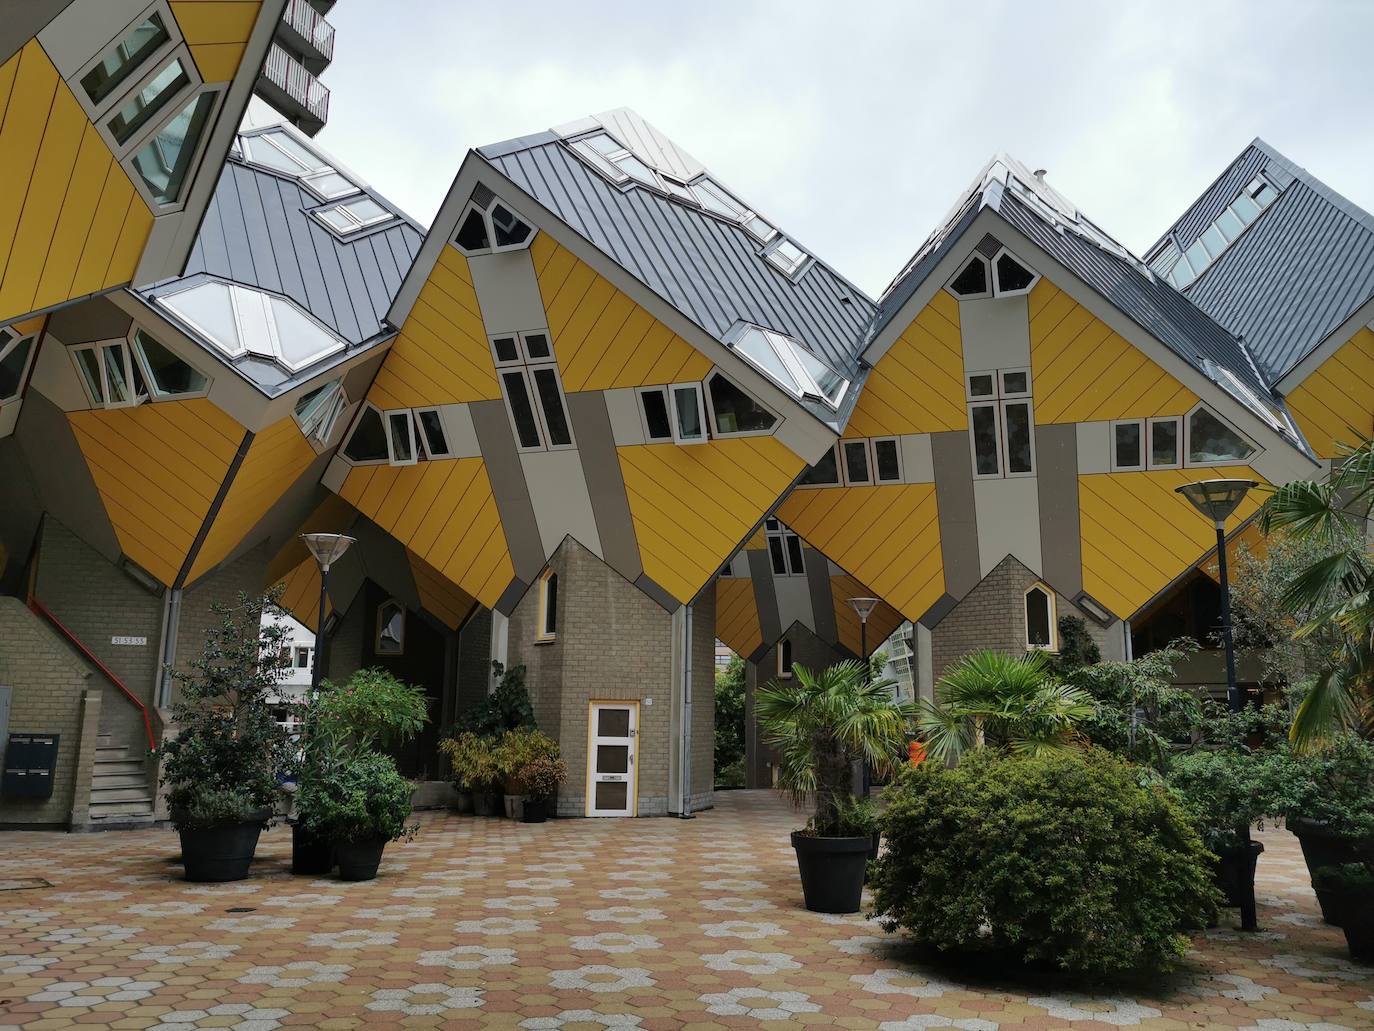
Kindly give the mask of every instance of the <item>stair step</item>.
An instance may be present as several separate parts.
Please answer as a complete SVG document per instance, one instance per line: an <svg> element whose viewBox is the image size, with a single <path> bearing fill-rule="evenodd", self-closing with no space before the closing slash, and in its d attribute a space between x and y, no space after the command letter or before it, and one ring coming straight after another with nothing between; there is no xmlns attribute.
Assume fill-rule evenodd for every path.
<svg viewBox="0 0 1374 1031"><path fill-rule="evenodd" d="M143 762L139 760L107 760L97 759L92 774L97 777L107 775L142 775L145 768Z"/></svg>
<svg viewBox="0 0 1374 1031"><path fill-rule="evenodd" d="M98 745L96 751L97 758L103 757L110 758L131 758L135 757L127 746L123 746Z"/></svg>
<svg viewBox="0 0 1374 1031"><path fill-rule="evenodd" d="M135 788L147 791L147 777L141 773L126 773L106 774L97 770L92 779L92 790L98 790L124 788Z"/></svg>
<svg viewBox="0 0 1374 1031"><path fill-rule="evenodd" d="M152 805L146 802L126 803L99 803L93 801L90 808L89 815L92 820L125 819L143 817L151 819L153 815Z"/></svg>
<svg viewBox="0 0 1374 1031"><path fill-rule="evenodd" d="M93 786L91 792L91 803L113 803L138 802L151 805L151 798L146 787L131 788L119 787L109 788Z"/></svg>

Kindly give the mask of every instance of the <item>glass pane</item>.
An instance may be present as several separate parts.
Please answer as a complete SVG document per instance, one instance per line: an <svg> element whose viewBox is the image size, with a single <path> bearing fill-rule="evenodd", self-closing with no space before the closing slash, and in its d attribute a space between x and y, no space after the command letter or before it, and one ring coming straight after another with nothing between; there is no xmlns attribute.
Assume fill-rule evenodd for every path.
<svg viewBox="0 0 1374 1031"><path fill-rule="evenodd" d="M704 438L704 428L702 424L700 409L700 392L698 387L690 386L688 387L676 387L672 389L678 427L678 438L684 440L695 440Z"/></svg>
<svg viewBox="0 0 1374 1031"><path fill-rule="evenodd" d="M106 400L110 404L126 402L132 399L131 389L125 373L125 351L123 345L105 345L101 349L108 393Z"/></svg>
<svg viewBox="0 0 1374 1031"><path fill-rule="evenodd" d="M353 461L370 461L383 460L388 457L384 430L380 414L377 409L365 408L344 450L346 457Z"/></svg>
<svg viewBox="0 0 1374 1031"><path fill-rule="evenodd" d="M1261 209L1265 208L1271 204L1277 195L1276 191L1266 183L1253 196L1254 200Z"/></svg>
<svg viewBox="0 0 1374 1031"><path fill-rule="evenodd" d="M21 386L22 375L34 338L28 337L13 346L0 360L0 400L7 400L17 395ZM0 334L0 348L7 342L2 334Z"/></svg>
<svg viewBox="0 0 1374 1031"><path fill-rule="evenodd" d="M767 255L768 260L785 272L789 274L796 271L804 261L806 254L788 240L782 239Z"/></svg>
<svg viewBox="0 0 1374 1031"><path fill-rule="evenodd" d="M630 721L630 711L626 708L603 707L597 710L597 719L596 734L601 737L624 738L629 737Z"/></svg>
<svg viewBox="0 0 1374 1031"><path fill-rule="evenodd" d="M403 654L405 615L404 609L394 604L386 604L379 611L379 630L375 650L380 654Z"/></svg>
<svg viewBox="0 0 1374 1031"><path fill-rule="evenodd" d="M546 635L552 635L556 633L557 625L557 607L558 575L551 573L544 581L544 598L543 602L544 622L543 630Z"/></svg>
<svg viewBox="0 0 1374 1031"><path fill-rule="evenodd" d="M897 441L892 440L881 440L873 442L877 479L883 482L895 482L901 479Z"/></svg>
<svg viewBox="0 0 1374 1031"><path fill-rule="evenodd" d="M1115 465L1119 468L1137 469L1141 464L1141 436L1139 423L1124 423L1114 426Z"/></svg>
<svg viewBox="0 0 1374 1031"><path fill-rule="evenodd" d="M243 139L243 144L247 151L248 157L253 162L297 177L303 172L313 169L314 165L304 167L299 163L288 156L268 141L268 136L281 134L266 134Z"/></svg>
<svg viewBox="0 0 1374 1031"><path fill-rule="evenodd" d="M109 130L119 144L126 144L142 126L179 90L189 83L189 78L179 59L175 60L164 67L117 112L107 123Z"/></svg>
<svg viewBox="0 0 1374 1031"><path fill-rule="evenodd" d="M1216 225L1211 225L1204 233L1202 237L1202 243L1213 259L1219 256L1226 247L1226 240Z"/></svg>
<svg viewBox="0 0 1374 1031"><path fill-rule="evenodd" d="M531 361L546 359L552 355L547 336L541 333L530 333L523 336L526 354Z"/></svg>
<svg viewBox="0 0 1374 1031"><path fill-rule="evenodd" d="M563 446L571 443L571 436L564 407L563 398L555 370L551 368L536 368L533 372L534 381L544 415L550 446Z"/></svg>
<svg viewBox="0 0 1374 1031"><path fill-rule="evenodd" d="M391 443L391 460L397 462L408 462L415 458L414 450L411 436L412 417L408 411L402 411L387 414Z"/></svg>
<svg viewBox="0 0 1374 1031"><path fill-rule="evenodd" d="M498 203L492 208L491 217L497 246L513 246L525 242L531 234L531 228L506 207Z"/></svg>
<svg viewBox="0 0 1374 1031"><path fill-rule="evenodd" d="M996 265L999 291L1005 293L1024 289L1029 286L1033 278L1033 273L1010 255L1004 253L997 261Z"/></svg>
<svg viewBox="0 0 1374 1031"><path fill-rule="evenodd" d="M355 222L343 208L333 208L318 212L319 217L338 233L345 235L359 228Z"/></svg>
<svg viewBox="0 0 1374 1031"><path fill-rule="evenodd" d="M805 473L800 482L804 484L819 485L831 485L839 483L836 452L833 447Z"/></svg>
<svg viewBox="0 0 1374 1031"><path fill-rule="evenodd" d="M613 161L617 168L623 173L643 184L657 188L659 184L652 170L645 164L632 154L627 154Z"/></svg>
<svg viewBox="0 0 1374 1031"><path fill-rule="evenodd" d="M1243 224L1247 225L1254 221L1260 213L1260 208L1247 194L1242 193L1231 204L1229 210L1234 213Z"/></svg>
<svg viewBox="0 0 1374 1031"><path fill-rule="evenodd" d="M805 571L804 567L802 547L800 538L794 534L788 534L786 538L786 547L790 573L801 576Z"/></svg>
<svg viewBox="0 0 1374 1031"><path fill-rule="evenodd" d="M94 104L98 104L111 94L118 85L127 79L136 68L170 37L159 15L154 13L138 25L95 66L82 77L81 84Z"/></svg>
<svg viewBox="0 0 1374 1031"><path fill-rule="evenodd" d="M628 782L596 782L594 790L594 809L604 811L628 811Z"/></svg>
<svg viewBox="0 0 1374 1031"><path fill-rule="evenodd" d="M298 164L299 168L305 171L317 171L330 167L319 156L283 131L279 131L263 135L270 137L271 143L277 147Z"/></svg>
<svg viewBox="0 0 1374 1031"><path fill-rule="evenodd" d="M975 455L975 470L978 475L996 475L1001 471L998 453L996 408L989 405L975 406L971 412L971 422Z"/></svg>
<svg viewBox="0 0 1374 1031"><path fill-rule="evenodd" d="M431 456L440 456L448 454L448 448L439 412L433 408L417 412L417 420L423 434L426 452Z"/></svg>
<svg viewBox="0 0 1374 1031"><path fill-rule="evenodd" d="M216 93L207 91L198 94L139 150L132 160L134 168L144 182L155 202L159 204L174 204L179 198L200 138L215 103Z"/></svg>
<svg viewBox="0 0 1374 1031"><path fill-rule="evenodd" d="M96 403L103 403L104 395L98 359L93 348L87 348L75 352L78 360L78 366L86 383L87 389Z"/></svg>
<svg viewBox="0 0 1374 1031"><path fill-rule="evenodd" d="M969 387L969 396L974 398L994 396L995 391L994 384L994 378L992 374L980 374L970 376L968 381Z"/></svg>
<svg viewBox="0 0 1374 1031"><path fill-rule="evenodd" d="M848 381L816 358L804 348L784 338L781 343L789 348L797 361L811 378L821 397L832 405L836 404L843 393Z"/></svg>
<svg viewBox="0 0 1374 1031"><path fill-rule="evenodd" d="M1187 260L1180 258L1169 275L1170 282L1178 289L1182 289L1192 282L1195 276Z"/></svg>
<svg viewBox="0 0 1374 1031"><path fill-rule="evenodd" d="M384 219L389 217L391 213L369 197L361 197L346 202L343 206L360 224L364 225Z"/></svg>
<svg viewBox="0 0 1374 1031"><path fill-rule="evenodd" d="M483 250L490 246L486 224L482 214L475 209L471 209L465 217L456 236L456 241L459 247L469 251Z"/></svg>
<svg viewBox="0 0 1374 1031"><path fill-rule="evenodd" d="M802 390L782 361L774 351L769 339L760 329L750 327L735 344L735 349L742 354L783 387L795 394L800 395Z"/></svg>
<svg viewBox="0 0 1374 1031"><path fill-rule="evenodd" d="M330 171L311 177L307 184L311 189L327 199L331 199L355 192L359 189L348 179L340 173L331 169Z"/></svg>
<svg viewBox="0 0 1374 1031"><path fill-rule="evenodd" d="M1018 394L1024 394L1028 392L1028 374L1024 372L1007 372L1002 374L1003 393L1005 397Z"/></svg>
<svg viewBox="0 0 1374 1031"><path fill-rule="evenodd" d="M1244 230L1244 225L1236 214L1228 209L1219 215L1216 223L1217 227L1228 241L1234 240Z"/></svg>
<svg viewBox="0 0 1374 1031"><path fill-rule="evenodd" d="M1025 595L1025 601L1027 628L1027 644L1033 647L1047 648L1051 645L1050 609L1048 596L1040 589L1033 589Z"/></svg>
<svg viewBox="0 0 1374 1031"><path fill-rule="evenodd" d="M520 445L524 448L535 448L543 446L528 392L523 371L503 372L502 377Z"/></svg>
<svg viewBox="0 0 1374 1031"><path fill-rule="evenodd" d="M297 402L294 411L295 416L307 433L321 415L326 410L334 392L340 387L338 381L332 381L305 394Z"/></svg>
<svg viewBox="0 0 1374 1031"><path fill-rule="evenodd" d="M596 772L616 774L629 773L629 747L625 745L597 745L597 757Z"/></svg>
<svg viewBox="0 0 1374 1031"><path fill-rule="evenodd" d="M208 384L207 378L146 333L139 329L135 335L135 342L152 379L152 391L160 397L203 392Z"/></svg>
<svg viewBox="0 0 1374 1031"><path fill-rule="evenodd" d="M648 436L650 440L670 439L672 434L665 392L660 390L642 392L640 398L644 412Z"/></svg>
<svg viewBox="0 0 1374 1031"><path fill-rule="evenodd" d="M988 289L987 276L987 266L975 257L965 267L951 283L951 290L961 296L968 296L986 293Z"/></svg>
<svg viewBox="0 0 1374 1031"><path fill-rule="evenodd" d="M772 571L776 575L786 575L787 569L782 539L780 535L772 535L767 538Z"/></svg>
<svg viewBox="0 0 1374 1031"><path fill-rule="evenodd" d="M772 225L762 218L755 215L745 224L745 228L753 235L762 241L770 240L777 230Z"/></svg>
<svg viewBox="0 0 1374 1031"><path fill-rule="evenodd" d="M1178 423L1172 420L1150 423L1151 464L1161 466L1178 464Z"/></svg>
<svg viewBox="0 0 1374 1031"><path fill-rule="evenodd" d="M515 337L498 337L493 339L493 345L498 361L503 362L512 362L520 360L519 353Z"/></svg>
<svg viewBox="0 0 1374 1031"><path fill-rule="evenodd" d="M277 343L284 361L293 369L298 369L346 346L343 341L316 323L289 302L280 298L268 297L276 327Z"/></svg>
<svg viewBox="0 0 1374 1031"><path fill-rule="evenodd" d="M776 421L775 417L718 372L712 376L708 384L716 430L722 434L764 431L770 430Z"/></svg>
<svg viewBox="0 0 1374 1031"><path fill-rule="evenodd" d="M1242 460L1253 454L1253 448L1205 408L1199 408L1189 418L1189 462L1201 463Z"/></svg>
<svg viewBox="0 0 1374 1031"><path fill-rule="evenodd" d="M695 202L695 197L691 190L684 184L676 180L669 176L663 175L660 180L663 186L669 194L689 202Z"/></svg>
<svg viewBox="0 0 1374 1031"><path fill-rule="evenodd" d="M842 442L842 447L844 454L846 477L849 483L867 483L870 479L866 444L860 440L856 442Z"/></svg>
<svg viewBox="0 0 1374 1031"><path fill-rule="evenodd" d="M707 210L734 220L740 220L746 209L718 185L708 179L696 183L693 188L698 201Z"/></svg>
<svg viewBox="0 0 1374 1031"><path fill-rule="evenodd" d="M1210 257L1199 239L1185 251L1185 256L1192 268L1195 275L1201 273L1210 263Z"/></svg>
<svg viewBox="0 0 1374 1031"><path fill-rule="evenodd" d="M236 286L230 289L238 321L240 344L249 352L272 359L276 359L276 351L273 344L274 334L268 323L265 306L265 295L256 290Z"/></svg>
<svg viewBox="0 0 1374 1031"><path fill-rule="evenodd" d="M1005 404L1006 437L1008 473L1028 473L1032 471L1030 409L1027 403Z"/></svg>

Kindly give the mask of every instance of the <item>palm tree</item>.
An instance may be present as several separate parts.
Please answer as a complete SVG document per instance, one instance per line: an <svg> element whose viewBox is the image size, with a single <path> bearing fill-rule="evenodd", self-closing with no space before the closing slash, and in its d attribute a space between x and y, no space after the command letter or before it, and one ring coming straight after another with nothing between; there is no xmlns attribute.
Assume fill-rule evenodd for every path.
<svg viewBox="0 0 1374 1031"><path fill-rule="evenodd" d="M1096 708L1089 694L1060 682L1054 677L1046 653L1037 651L1017 657L986 649L970 654L948 670L936 686L936 700L921 702L918 727L930 756L941 761L956 761L966 750L988 746L1004 747L1020 753L1037 754L1071 746L1076 724L1092 716Z"/></svg>
<svg viewBox="0 0 1374 1031"><path fill-rule="evenodd" d="M1356 447L1346 449L1344 459L1326 482L1296 481L1278 488L1261 509L1260 524L1264 533L1277 528L1300 540L1316 542L1328 553L1295 576L1279 600L1284 607L1306 617L1296 636L1308 638L1324 635L1332 636L1327 658L1294 716L1290 739L1302 750L1323 746L1344 731L1374 731L1374 564L1364 531L1374 502L1374 440Z"/></svg>
<svg viewBox="0 0 1374 1031"><path fill-rule="evenodd" d="M892 770L906 741L906 732L916 712L911 703L894 699L891 680L873 680L862 662L845 661L818 672L794 664L791 680L773 681L758 690L755 700L755 717L766 742L780 755L779 784L800 808L810 794L814 799L813 829L825 837L838 832L838 813L849 796L852 764L862 759L880 774Z"/></svg>

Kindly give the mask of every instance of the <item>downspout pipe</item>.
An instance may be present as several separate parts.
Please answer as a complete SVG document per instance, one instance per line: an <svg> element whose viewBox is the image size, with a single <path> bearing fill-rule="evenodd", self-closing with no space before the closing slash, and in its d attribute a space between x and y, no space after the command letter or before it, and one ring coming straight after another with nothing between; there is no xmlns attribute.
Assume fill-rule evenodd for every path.
<svg viewBox="0 0 1374 1031"><path fill-rule="evenodd" d="M682 724L679 785L680 797L679 816L683 819L695 818L689 810L691 794L692 709L692 677L693 673L692 650L693 628L693 606L689 602L684 609L683 684Z"/></svg>
<svg viewBox="0 0 1374 1031"><path fill-rule="evenodd" d="M162 635L162 646L160 650L160 663L155 705L159 708L165 708L170 704L172 677L171 672L175 662L180 613L183 591L179 588L168 588L164 597Z"/></svg>

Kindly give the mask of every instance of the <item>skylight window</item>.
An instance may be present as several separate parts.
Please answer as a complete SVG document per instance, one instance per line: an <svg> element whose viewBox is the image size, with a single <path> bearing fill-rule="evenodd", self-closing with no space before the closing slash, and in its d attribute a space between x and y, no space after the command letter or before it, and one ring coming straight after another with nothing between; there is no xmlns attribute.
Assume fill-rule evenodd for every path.
<svg viewBox="0 0 1374 1031"><path fill-rule="evenodd" d="M331 200L360 192L360 188L313 150L297 140L284 129L276 128L257 135L242 137L241 142L248 160L253 163L297 178L323 200Z"/></svg>
<svg viewBox="0 0 1374 1031"><path fill-rule="evenodd" d="M392 220L393 214L370 197L363 195L346 200L331 207L316 211L315 215L340 237L348 236L365 228Z"/></svg>
<svg viewBox="0 0 1374 1031"><path fill-rule="evenodd" d="M173 312L231 359L252 355L274 361L293 373L346 348L347 342L312 319L287 299L248 287L208 280L185 290L158 298L159 303Z"/></svg>
<svg viewBox="0 0 1374 1031"><path fill-rule="evenodd" d="M34 351L34 336L20 337L10 329L0 329L0 404L18 398Z"/></svg>
<svg viewBox="0 0 1374 1031"><path fill-rule="evenodd" d="M836 410L848 386L848 380L817 359L797 342L789 337L755 326L747 326L733 345L734 349L780 386L799 398L813 398Z"/></svg>
<svg viewBox="0 0 1374 1031"><path fill-rule="evenodd" d="M777 242L766 250L764 256L768 262L791 278L795 278L800 271L805 265L809 256L786 237L780 237Z"/></svg>
<svg viewBox="0 0 1374 1031"><path fill-rule="evenodd" d="M1178 246L1172 241L1156 258L1151 267L1167 278L1178 290L1187 287L1211 265L1232 242L1240 236L1278 196L1278 190L1261 174L1254 177L1226 209L1221 212L1213 222L1170 266L1165 264L1178 253Z"/></svg>
<svg viewBox="0 0 1374 1031"><path fill-rule="evenodd" d="M484 208L470 201L459 220L458 227L453 241L460 250L469 255L522 249L530 245L536 232L530 223L499 199L493 197Z"/></svg>

